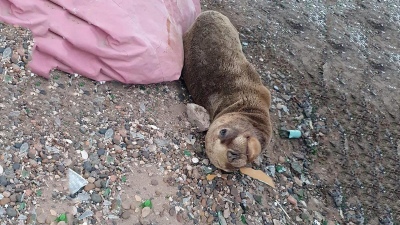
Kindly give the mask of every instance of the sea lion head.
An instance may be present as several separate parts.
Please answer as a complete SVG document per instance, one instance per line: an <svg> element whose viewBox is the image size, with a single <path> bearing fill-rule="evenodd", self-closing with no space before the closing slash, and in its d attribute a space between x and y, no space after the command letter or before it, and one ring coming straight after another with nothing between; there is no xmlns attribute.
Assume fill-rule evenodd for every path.
<svg viewBox="0 0 400 225"><path fill-rule="evenodd" d="M239 113L229 113L219 117L213 121L209 128L205 138L206 153L212 164L218 168L228 172L238 169L253 161L258 157L261 152L261 145L257 135L257 131L247 118Z"/></svg>

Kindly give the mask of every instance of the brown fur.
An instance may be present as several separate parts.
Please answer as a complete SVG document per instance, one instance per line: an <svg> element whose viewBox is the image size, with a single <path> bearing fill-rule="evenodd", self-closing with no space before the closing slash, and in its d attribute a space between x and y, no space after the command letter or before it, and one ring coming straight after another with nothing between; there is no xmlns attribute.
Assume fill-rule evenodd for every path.
<svg viewBox="0 0 400 225"><path fill-rule="evenodd" d="M269 111L271 98L269 90L263 86L259 75L243 54L238 33L227 17L218 12L212 11L207 11L200 14L190 29L184 36L184 59L183 78L189 91L195 103L205 107L210 114L211 124L206 135L206 152L210 160L216 167L226 171L230 171L242 167L251 162L265 149L270 141L272 130L269 115Z"/></svg>

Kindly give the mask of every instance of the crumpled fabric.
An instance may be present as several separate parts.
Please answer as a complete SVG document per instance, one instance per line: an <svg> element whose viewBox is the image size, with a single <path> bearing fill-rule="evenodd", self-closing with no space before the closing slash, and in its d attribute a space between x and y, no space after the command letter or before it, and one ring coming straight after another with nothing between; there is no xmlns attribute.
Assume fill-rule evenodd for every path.
<svg viewBox="0 0 400 225"><path fill-rule="evenodd" d="M177 80L180 76L183 64L183 48L182 37L197 17L201 10L199 0L75 0L0 0L0 21L10 24L22 26L31 30L34 38L34 45L32 55L32 60L28 65L32 72L41 76L48 78L52 69L58 69L68 73L75 73L97 81L110 81L114 80L129 84L146 84Z"/></svg>

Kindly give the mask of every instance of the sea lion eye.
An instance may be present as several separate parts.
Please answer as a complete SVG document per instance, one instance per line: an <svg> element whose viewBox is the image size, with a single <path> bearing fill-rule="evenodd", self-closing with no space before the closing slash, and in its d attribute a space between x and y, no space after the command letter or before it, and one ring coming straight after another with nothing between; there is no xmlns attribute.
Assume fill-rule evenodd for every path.
<svg viewBox="0 0 400 225"><path fill-rule="evenodd" d="M227 129L221 129L219 133L220 137L222 137L226 136L227 132Z"/></svg>

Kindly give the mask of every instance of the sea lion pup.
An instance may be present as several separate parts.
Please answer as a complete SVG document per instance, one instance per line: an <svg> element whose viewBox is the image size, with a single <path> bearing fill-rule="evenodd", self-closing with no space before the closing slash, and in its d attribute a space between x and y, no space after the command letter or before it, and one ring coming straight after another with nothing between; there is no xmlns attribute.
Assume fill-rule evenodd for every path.
<svg viewBox="0 0 400 225"><path fill-rule="evenodd" d="M184 66L182 72L183 79L195 103L202 106L209 112L211 123L205 138L206 153L212 164L222 170L230 172L244 166L257 158L270 142L272 130L269 114L271 98L269 90L262 83L260 77L255 69L247 60L243 54L238 32L227 17L216 11L206 11L200 14L190 29L184 36Z"/></svg>

